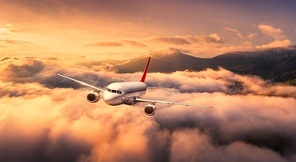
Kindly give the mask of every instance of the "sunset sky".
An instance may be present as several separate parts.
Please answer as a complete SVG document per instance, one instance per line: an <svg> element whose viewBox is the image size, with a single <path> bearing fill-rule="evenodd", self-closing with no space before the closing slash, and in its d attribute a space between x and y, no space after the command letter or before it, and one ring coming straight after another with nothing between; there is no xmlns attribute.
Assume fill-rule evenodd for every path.
<svg viewBox="0 0 296 162"><path fill-rule="evenodd" d="M132 161L151 162L206 162L234 162L296 162L296 87L281 83L277 83L252 75L240 75L226 69L221 68L198 71L187 70L168 73L149 72L146 79L147 85L154 88L148 89L143 98L212 106L212 109L185 107L178 105L157 104L156 114L151 117L146 116L143 111L146 103L139 103L132 105L109 106L101 100L96 103L89 103L86 99L87 94L94 90L79 85L69 80L56 76L56 71L98 87L104 88L111 83L121 81L137 81L142 77L142 72L128 73L118 73L115 66L110 65L107 61L102 64L97 64L97 60L110 59L122 60L138 57L149 53L162 54L168 51L180 51L194 56L208 58L227 52L241 50L260 50L273 47L282 47L296 44L296 0L291 0L74 0L0 0L0 162L62 162L128 162ZM294 58L295 45L287 57L278 57L284 60ZM157 62L152 57L151 65ZM293 67L288 62L286 67Z"/></svg>
<svg viewBox="0 0 296 162"><path fill-rule="evenodd" d="M296 43L296 1L290 0L252 0L248 1L234 0L154 0L150 1L134 0L123 1L119 0L41 0L37 1L21 0L0 0L0 49L1 55L33 56L46 57L78 56L94 57L98 59L113 58L122 59L131 58L157 50L173 47L198 57L211 57L225 52L241 50L252 50L273 47L287 46Z"/></svg>

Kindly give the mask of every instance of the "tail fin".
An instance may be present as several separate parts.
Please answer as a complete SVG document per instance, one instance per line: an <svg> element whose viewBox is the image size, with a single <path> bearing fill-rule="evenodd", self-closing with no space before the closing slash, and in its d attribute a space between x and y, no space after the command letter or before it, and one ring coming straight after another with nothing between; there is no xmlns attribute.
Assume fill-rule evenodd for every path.
<svg viewBox="0 0 296 162"><path fill-rule="evenodd" d="M144 72L140 81L143 82L145 82L147 71L148 73L148 69L150 62L151 57L149 57L145 68L144 71Z"/></svg>

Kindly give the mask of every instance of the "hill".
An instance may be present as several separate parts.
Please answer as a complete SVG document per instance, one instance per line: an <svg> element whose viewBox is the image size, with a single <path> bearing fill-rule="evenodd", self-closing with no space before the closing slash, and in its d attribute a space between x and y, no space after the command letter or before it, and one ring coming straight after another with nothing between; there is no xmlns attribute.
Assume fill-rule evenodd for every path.
<svg viewBox="0 0 296 162"><path fill-rule="evenodd" d="M236 73L243 74L248 74L257 75L265 79L268 79L277 82L283 82L290 81L296 78L296 45L283 48L275 48L266 50L258 51L236 52L224 54L216 57L212 58L212 67L220 66Z"/></svg>
<svg viewBox="0 0 296 162"><path fill-rule="evenodd" d="M135 72L142 71L145 64L148 56L151 56L153 63L150 65L149 72L165 72L167 73L177 71L190 70L199 71L208 68L212 68L217 69L218 67L222 67L236 73L240 74L257 75L263 78L276 82L287 82L290 84L295 85L296 80L296 45L293 46L256 51L247 51L241 52L241 51L222 54L213 58L199 58L185 54L175 49L171 49L167 50L157 51L141 57L133 59L125 63L115 66L116 69L121 73Z"/></svg>

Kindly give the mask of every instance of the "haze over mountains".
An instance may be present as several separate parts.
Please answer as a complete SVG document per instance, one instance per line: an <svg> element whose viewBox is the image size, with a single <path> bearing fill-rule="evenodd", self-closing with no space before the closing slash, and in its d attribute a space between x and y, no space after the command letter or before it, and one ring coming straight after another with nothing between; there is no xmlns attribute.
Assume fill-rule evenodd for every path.
<svg viewBox="0 0 296 162"><path fill-rule="evenodd" d="M276 82L285 82L291 85L296 85L296 45L287 47L275 48L265 50L255 51L233 52L220 55L213 58L199 58L185 54L175 49L162 50L158 51L127 61L104 61L88 63L88 65L100 64L105 63L111 64L119 73L129 73L141 71L143 70L143 67L146 63L147 57L151 56L152 60L151 64L149 68L149 72L163 72L168 73L178 71L188 70L197 71L203 70L207 68L217 69L220 67L224 68L236 73L246 75L255 75L259 76L264 79L270 80Z"/></svg>

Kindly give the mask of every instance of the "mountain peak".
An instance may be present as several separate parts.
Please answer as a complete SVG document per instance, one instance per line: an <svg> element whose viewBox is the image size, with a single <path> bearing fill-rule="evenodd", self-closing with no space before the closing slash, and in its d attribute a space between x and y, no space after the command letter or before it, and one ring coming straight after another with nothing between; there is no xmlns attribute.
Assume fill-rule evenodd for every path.
<svg viewBox="0 0 296 162"><path fill-rule="evenodd" d="M179 49L173 48L165 48L167 49L162 49L154 51L148 54L148 56L152 56L150 57L157 56L164 56L173 55L182 54L182 53Z"/></svg>

